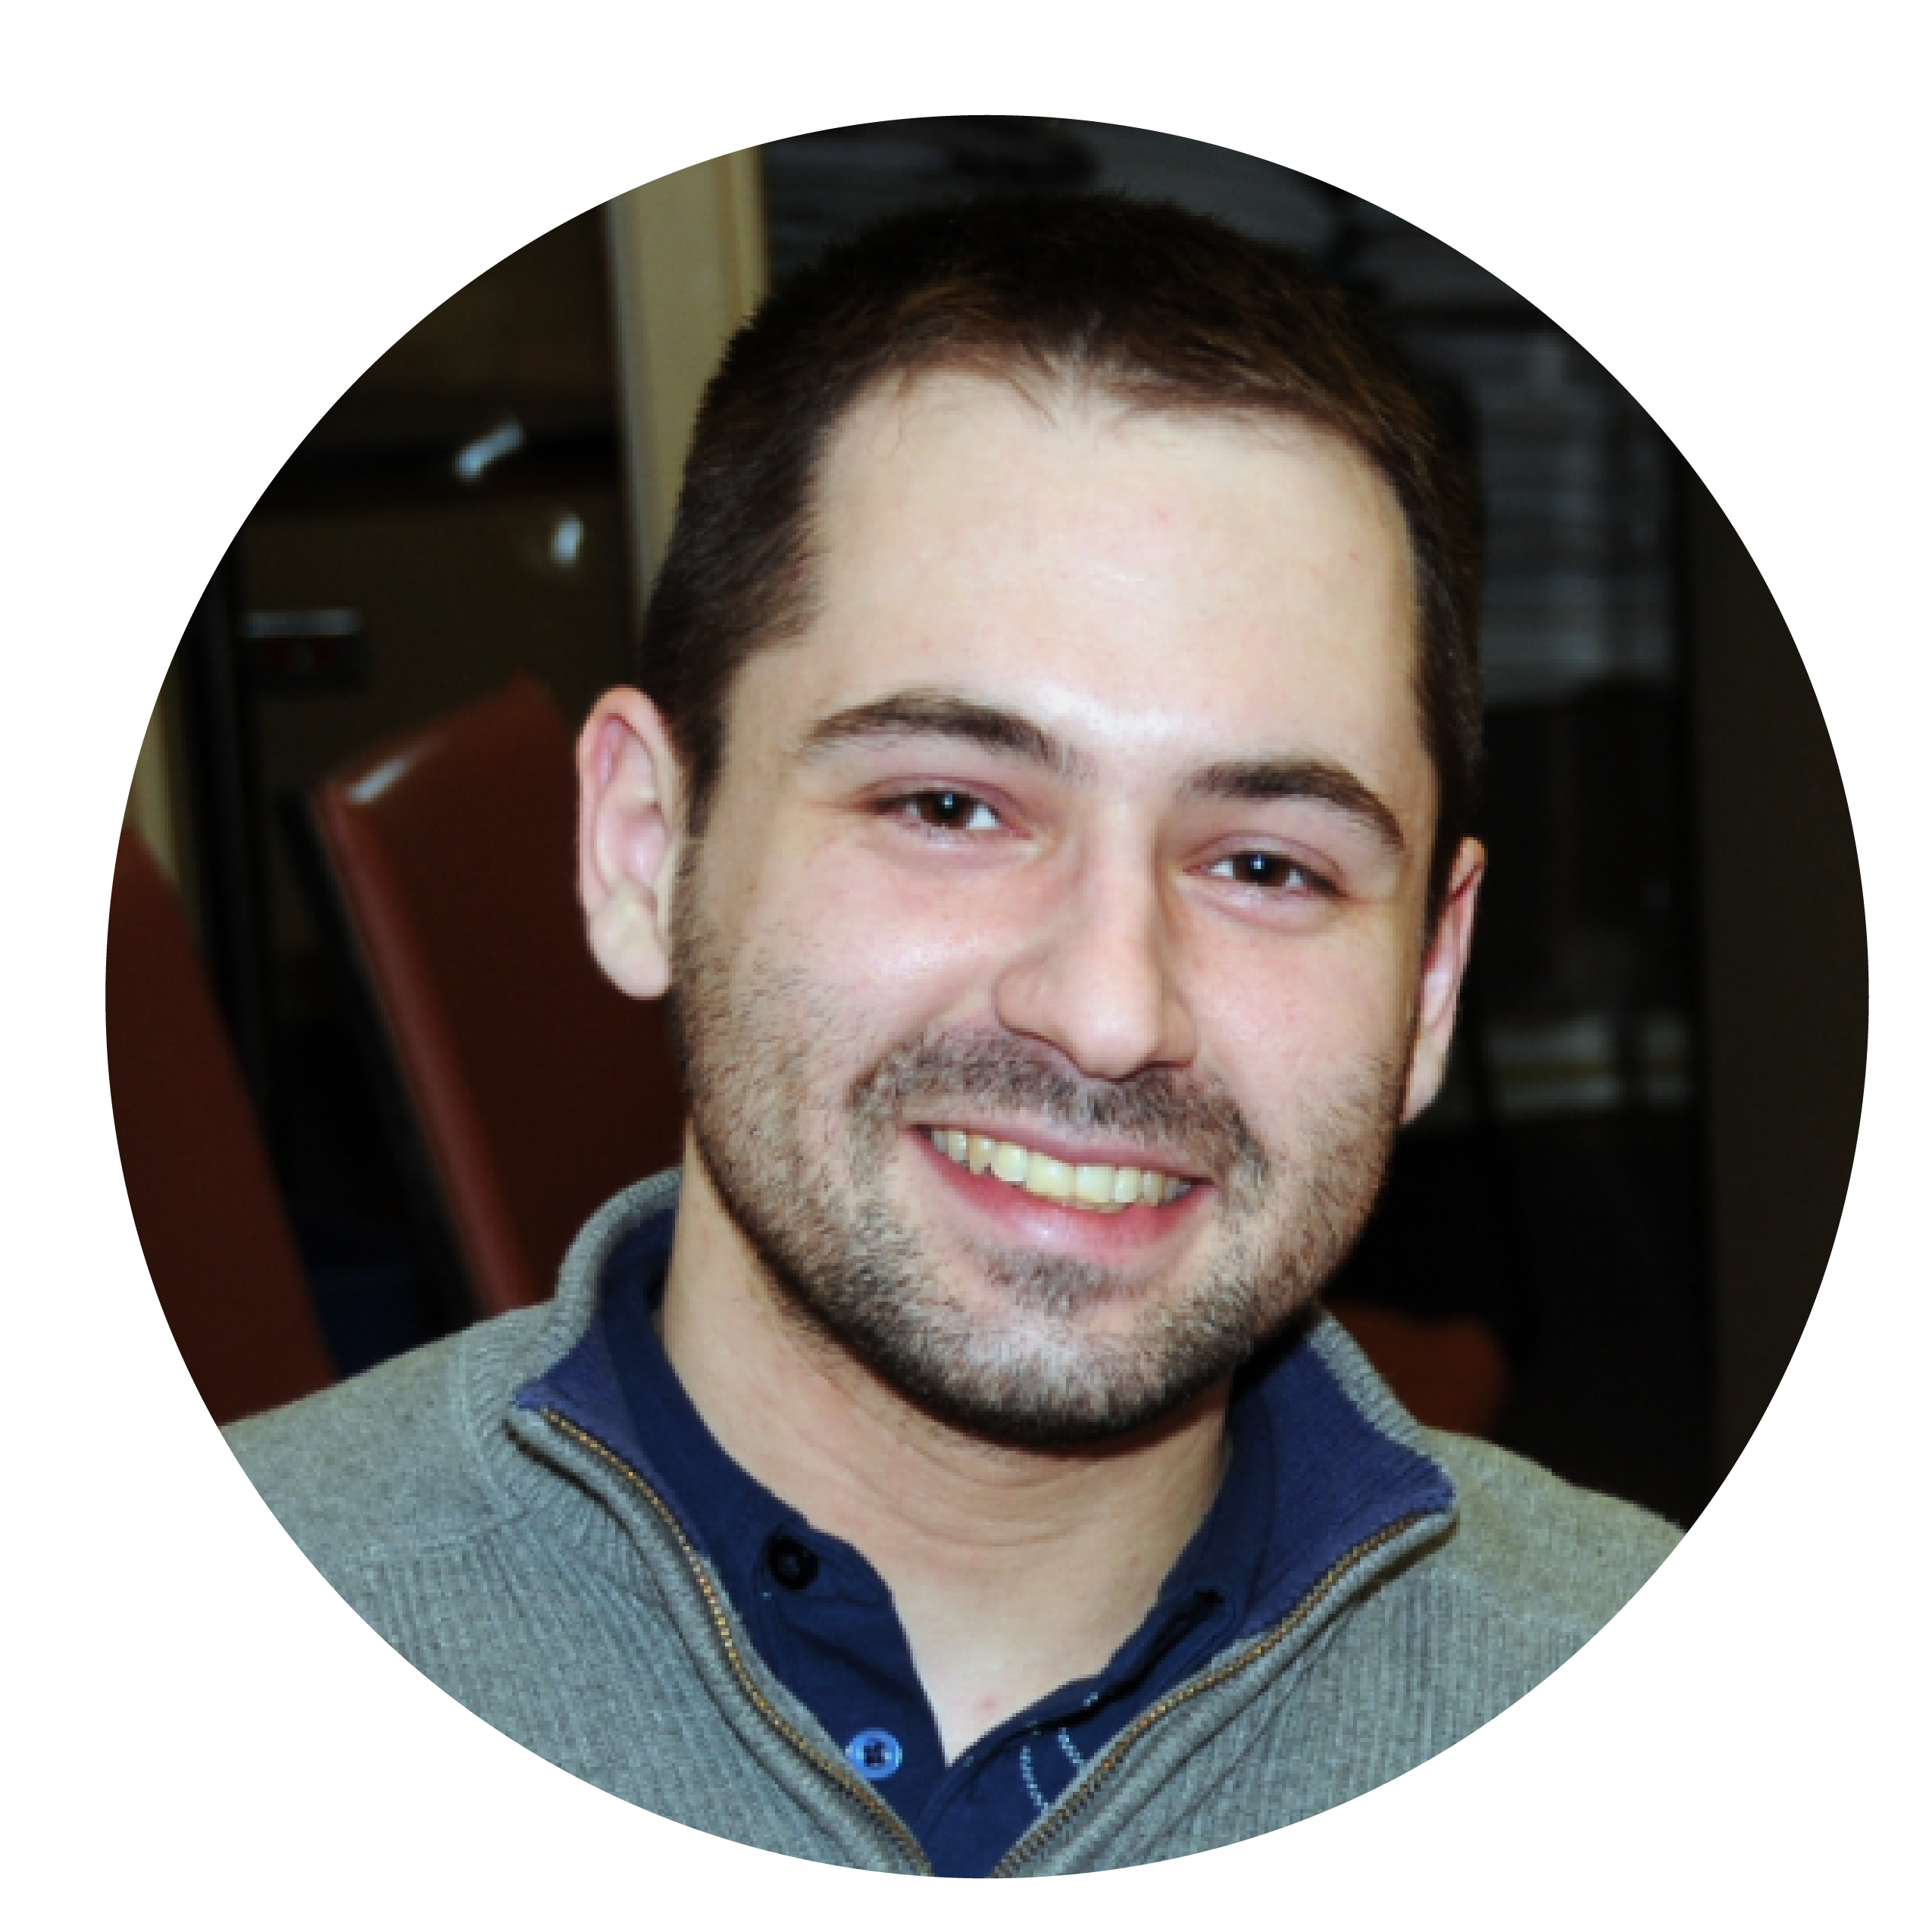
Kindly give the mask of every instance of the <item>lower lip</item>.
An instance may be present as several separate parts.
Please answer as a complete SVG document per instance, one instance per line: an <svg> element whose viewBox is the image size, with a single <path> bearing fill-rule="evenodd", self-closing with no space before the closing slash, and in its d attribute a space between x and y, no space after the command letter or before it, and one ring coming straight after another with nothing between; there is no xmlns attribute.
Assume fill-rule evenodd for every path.
<svg viewBox="0 0 1932 1932"><path fill-rule="evenodd" d="M1196 1217L1211 1188L1199 1182L1172 1203L1158 1208L1139 1205L1108 1213L1070 1206L1033 1194L988 1174L976 1174L935 1148L925 1130L911 1130L907 1137L960 1201L978 1216L993 1221L1008 1242L1101 1260L1142 1258L1182 1233Z"/></svg>

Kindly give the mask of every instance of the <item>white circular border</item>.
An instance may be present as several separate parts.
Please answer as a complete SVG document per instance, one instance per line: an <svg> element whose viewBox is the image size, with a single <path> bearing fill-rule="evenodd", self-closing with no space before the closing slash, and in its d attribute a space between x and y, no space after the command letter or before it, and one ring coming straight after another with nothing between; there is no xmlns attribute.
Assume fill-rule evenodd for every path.
<svg viewBox="0 0 1932 1932"><path fill-rule="evenodd" d="M10 686L0 777L8 889L5 1278L15 1426L7 1462L14 1880L43 1920L92 1923L178 1900L206 1924L439 1922L783 1910L788 1925L908 1905L893 1882L769 1857L673 1826L585 1787L480 1724L402 1662L314 1577L241 1477L200 1408L155 1305L118 1176L101 1036L102 962L114 836L145 712L197 593L255 499L311 424L374 358L456 286L566 216L677 166L805 128L932 112L1046 113L1149 125L1267 155L1380 202L1477 258L1571 330L1633 391L1680 447L1743 534L1799 642L1838 752L1860 843L1871 957L1871 1053L1858 1166L1829 1276L1786 1383L1735 1473L1683 1549L1602 1637L1505 1717L1391 1786L1302 1826L1204 1858L999 1893L999 1909L1032 1924L1074 1911L1150 1925L1210 1910L1543 1926L1821 1915L1855 1924L1908 1876L1919 1781L1905 1752L1925 1704L1912 1531L1928 1274L1909 1165L1927 1055L1901 985L1924 925L1926 628L1918 587L1927 420L1918 201L1926 173L1903 11L1840 5L1828 34L1758 9L1630 5L1606 14L1497 5L1299 11L1205 4L1158 14L993 3L949 12L834 5L650 20L643 8L339 2L326 9L95 8L9 30L7 574ZM961 1924L992 1895L950 1884L918 1894L921 1915Z"/></svg>

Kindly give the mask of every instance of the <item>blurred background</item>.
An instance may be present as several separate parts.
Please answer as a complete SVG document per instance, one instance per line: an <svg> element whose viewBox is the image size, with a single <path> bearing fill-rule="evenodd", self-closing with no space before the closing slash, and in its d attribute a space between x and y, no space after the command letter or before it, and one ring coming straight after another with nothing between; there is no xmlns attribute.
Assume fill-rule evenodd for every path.
<svg viewBox="0 0 1932 1932"><path fill-rule="evenodd" d="M109 974L110 1064L135 1216L178 1339L218 1416L345 1373L538 1292L601 1183L594 1158L561 1148L516 1051L570 1101L569 1051L503 986L495 1011L461 977L503 923L486 898L522 860L561 882L546 917L568 927L567 771L543 777L598 691L623 680L699 393L725 336L771 282L877 214L932 200L1009 189L1108 187L1177 200L1312 257L1382 313L1406 347L1475 467L1484 525L1490 871L1455 1065L1443 1098L1404 1134L1384 1200L1332 1298L1397 1368L1464 1364L1469 1406L1443 1411L1575 1479L1690 1521L1730 1467L1788 1361L1829 1252L1855 1143L1865 1052L1865 940L1855 848L1834 759L1799 658L1737 536L1658 427L1576 341L1471 261L1346 191L1233 152L1108 124L967 117L828 130L705 164L570 220L478 277L409 333L342 398L267 489L209 585L161 691L129 799L130 830L166 893L139 902L186 930L179 971L205 988L233 1074L232 1134L249 1144L299 1361L286 1386L217 1387L189 1340L245 1336L266 1264L211 1289L186 1222L244 1191L227 1172L184 1168L214 1105L142 1070L183 1027L152 964L159 945L118 871ZM586 1111L649 1114L613 1159L675 1146L678 1102L651 1017L605 1013L575 980L568 1004L614 1030L585 1052ZM474 880L422 828L439 812L484 855ZM474 771L405 818L439 758ZM489 777L528 755L530 802ZM187 1271L203 1304L177 1308L164 1276Z"/></svg>

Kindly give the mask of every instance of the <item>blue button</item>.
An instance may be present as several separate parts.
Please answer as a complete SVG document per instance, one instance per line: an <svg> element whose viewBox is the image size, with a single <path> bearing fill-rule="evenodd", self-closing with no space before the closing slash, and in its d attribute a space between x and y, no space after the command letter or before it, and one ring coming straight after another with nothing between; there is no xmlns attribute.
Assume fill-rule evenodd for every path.
<svg viewBox="0 0 1932 1932"><path fill-rule="evenodd" d="M875 1782L886 1779L899 1768L903 1761L903 1750L899 1743L891 1733L880 1729L866 1729L853 1737L845 1747L847 1758L865 1778Z"/></svg>

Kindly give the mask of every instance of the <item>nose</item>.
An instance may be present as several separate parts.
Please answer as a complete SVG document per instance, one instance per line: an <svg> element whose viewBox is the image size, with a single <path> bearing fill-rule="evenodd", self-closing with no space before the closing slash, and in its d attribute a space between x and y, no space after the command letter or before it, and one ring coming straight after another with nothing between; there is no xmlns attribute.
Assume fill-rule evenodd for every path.
<svg viewBox="0 0 1932 1932"><path fill-rule="evenodd" d="M1051 1044L1089 1078L1120 1080L1151 1066L1186 1064L1196 1052L1196 1030L1179 979L1177 936L1159 880L1151 867L1124 855L1080 863L1043 924L1035 927L1024 951L999 975L995 988L995 1015L1008 1030Z"/></svg>

